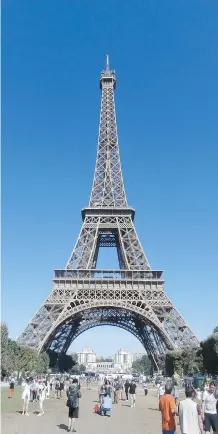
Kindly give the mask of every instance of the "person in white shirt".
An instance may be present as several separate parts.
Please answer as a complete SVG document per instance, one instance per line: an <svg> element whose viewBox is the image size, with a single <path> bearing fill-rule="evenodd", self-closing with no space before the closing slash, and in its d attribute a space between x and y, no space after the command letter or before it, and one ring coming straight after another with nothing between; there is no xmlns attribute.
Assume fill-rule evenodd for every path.
<svg viewBox="0 0 218 434"><path fill-rule="evenodd" d="M49 399L50 395L50 379L48 378L47 377L46 384L47 382L46 387L46 399Z"/></svg>
<svg viewBox="0 0 218 434"><path fill-rule="evenodd" d="M158 396L159 399L163 394L164 396L165 391L163 383L161 382L159 385L157 392Z"/></svg>
<svg viewBox="0 0 218 434"><path fill-rule="evenodd" d="M103 398L103 402L102 403L100 413L101 411L101 415L106 415L110 416L111 415L112 405L112 399L106 392Z"/></svg>
<svg viewBox="0 0 218 434"><path fill-rule="evenodd" d="M179 413L180 429L182 434L203 434L203 427L201 413L201 409L199 405L192 400L193 394L193 389L191 386L187 386L185 390L186 399L179 402Z"/></svg>
<svg viewBox="0 0 218 434"><path fill-rule="evenodd" d="M45 415L44 414L43 404L46 396L46 386L45 382L40 381L39 384L39 405L40 411L38 415L39 416Z"/></svg>
<svg viewBox="0 0 218 434"><path fill-rule="evenodd" d="M214 434L218 434L218 427L217 400L215 396L215 383L212 381L209 385L209 389L208 391L204 391L202 400L203 402L202 411L204 416L205 430L206 434L210 434L210 429L212 428Z"/></svg>
<svg viewBox="0 0 218 434"><path fill-rule="evenodd" d="M30 386L29 381L27 378L26 381L22 383L23 390L22 394L23 404L23 410L22 415L24 415L29 416L28 412L28 408L30 397Z"/></svg>

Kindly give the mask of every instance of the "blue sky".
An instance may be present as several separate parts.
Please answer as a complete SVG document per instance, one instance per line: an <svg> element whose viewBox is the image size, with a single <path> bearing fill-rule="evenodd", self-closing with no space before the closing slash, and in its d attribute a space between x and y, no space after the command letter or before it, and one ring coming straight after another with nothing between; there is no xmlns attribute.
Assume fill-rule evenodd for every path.
<svg viewBox="0 0 218 434"><path fill-rule="evenodd" d="M8 324L11 336L16 338L51 291L52 269L64 267L76 240L81 224L80 209L88 204L95 162L100 104L99 75L104 66L106 53L110 53L110 62L117 75L116 105L120 148L124 180L129 204L136 209L136 228L153 269L164 269L165 290L200 339L206 337L218 323L217 259L217 213L217 99L217 1L187 0L137 0L133 1L119 0L63 0L2 0L2 132L3 152L2 231L3 238L2 317ZM72 344L73 351L89 345L100 354L110 355L122 346L140 352L142 348L134 337L118 329L101 327L86 332ZM101 258L98 266L113 266L114 257L107 251Z"/></svg>

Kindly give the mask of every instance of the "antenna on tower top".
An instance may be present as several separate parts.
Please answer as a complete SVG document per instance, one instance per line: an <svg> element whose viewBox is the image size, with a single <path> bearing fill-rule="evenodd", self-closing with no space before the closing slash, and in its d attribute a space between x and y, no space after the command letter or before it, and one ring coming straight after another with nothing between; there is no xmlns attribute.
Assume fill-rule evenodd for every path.
<svg viewBox="0 0 218 434"><path fill-rule="evenodd" d="M106 69L108 72L109 68L109 56L107 53L106 58Z"/></svg>

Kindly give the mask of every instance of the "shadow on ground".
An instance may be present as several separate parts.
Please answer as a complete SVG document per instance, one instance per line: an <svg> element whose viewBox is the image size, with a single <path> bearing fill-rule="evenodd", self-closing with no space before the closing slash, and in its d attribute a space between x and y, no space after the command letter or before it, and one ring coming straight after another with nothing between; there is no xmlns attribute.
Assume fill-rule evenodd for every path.
<svg viewBox="0 0 218 434"><path fill-rule="evenodd" d="M61 424L57 425L58 428L62 430L67 430L68 428L69 427L65 424Z"/></svg>

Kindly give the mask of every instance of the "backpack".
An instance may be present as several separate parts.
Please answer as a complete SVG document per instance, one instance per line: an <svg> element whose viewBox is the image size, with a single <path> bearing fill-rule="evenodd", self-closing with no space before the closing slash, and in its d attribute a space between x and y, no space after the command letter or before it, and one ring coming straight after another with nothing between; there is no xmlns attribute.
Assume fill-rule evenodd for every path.
<svg viewBox="0 0 218 434"><path fill-rule="evenodd" d="M81 396L81 392L78 390L72 390L70 393L69 398L68 396L67 406L71 408L78 408L79 405L78 398L82 397Z"/></svg>
<svg viewBox="0 0 218 434"><path fill-rule="evenodd" d="M94 413L99 413L100 411L100 407L97 403L94 408Z"/></svg>

